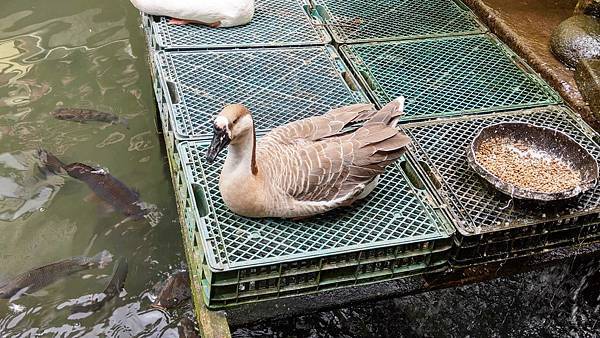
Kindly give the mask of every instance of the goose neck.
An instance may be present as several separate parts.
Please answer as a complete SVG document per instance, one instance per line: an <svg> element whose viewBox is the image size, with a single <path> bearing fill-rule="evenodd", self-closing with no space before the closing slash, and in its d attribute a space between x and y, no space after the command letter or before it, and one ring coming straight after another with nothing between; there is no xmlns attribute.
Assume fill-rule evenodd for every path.
<svg viewBox="0 0 600 338"><path fill-rule="evenodd" d="M240 136L239 140L233 143L228 146L228 155L224 165L224 169L229 172L244 176L249 175L257 176L258 168L256 162L256 137L253 127L252 130Z"/></svg>

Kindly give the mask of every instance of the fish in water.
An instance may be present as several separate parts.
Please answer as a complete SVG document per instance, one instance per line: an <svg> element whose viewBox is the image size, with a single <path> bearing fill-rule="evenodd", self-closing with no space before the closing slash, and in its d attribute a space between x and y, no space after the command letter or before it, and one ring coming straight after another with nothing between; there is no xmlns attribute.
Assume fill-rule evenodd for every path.
<svg viewBox="0 0 600 338"><path fill-rule="evenodd" d="M83 123L91 121L96 121L108 123L113 124L122 124L128 129L129 129L127 120L118 116L113 113L109 112L104 112L90 109L76 108L59 108L49 113L54 117L61 120L72 121Z"/></svg>
<svg viewBox="0 0 600 338"><path fill-rule="evenodd" d="M62 278L83 270L94 268L105 268L112 260L112 255L105 250L92 257L82 256L74 257L58 261L23 273L5 281L0 283L0 299L8 299L14 296L18 293L32 293L49 285Z"/></svg>
<svg viewBox="0 0 600 338"><path fill-rule="evenodd" d="M128 271L128 264L126 258L120 258L115 265L112 275L103 292L104 298L98 300L94 300L90 303L85 305L77 305L73 306L72 311L73 313L78 312L95 312L102 308L106 303L119 294L123 290Z"/></svg>
<svg viewBox="0 0 600 338"><path fill-rule="evenodd" d="M139 219L149 212L144 207L140 200L140 196L138 192L132 189L103 169L96 168L80 163L73 163L62 166L68 175L81 181L87 184L88 186L100 199L132 219Z"/></svg>
<svg viewBox="0 0 600 338"><path fill-rule="evenodd" d="M68 175L85 183L101 200L122 213L127 216L127 219L140 219L149 212L149 211L140 200L140 196L138 192L130 188L122 182L110 174L107 170L93 167L80 163L65 164L48 151L42 149L38 151L38 156L47 170L57 174L64 170Z"/></svg>
<svg viewBox="0 0 600 338"><path fill-rule="evenodd" d="M157 297L153 304L151 306L155 308L164 309L170 309L176 307L191 297L191 292L189 275L187 271L181 271L173 274L164 282L158 284L154 289L159 289Z"/></svg>
<svg viewBox="0 0 600 338"><path fill-rule="evenodd" d="M142 218L148 211L140 200L140 194L136 191L132 189L103 169L97 168L81 163L77 163L65 164L50 152L40 149L38 152L38 157L48 171L58 174L63 170L70 176L83 182L103 201L124 214L129 218L136 219Z"/></svg>
<svg viewBox="0 0 600 338"><path fill-rule="evenodd" d="M178 325L178 329L179 337L182 338L198 338L200 337L196 330L196 326L193 320L187 317L183 317L180 321Z"/></svg>

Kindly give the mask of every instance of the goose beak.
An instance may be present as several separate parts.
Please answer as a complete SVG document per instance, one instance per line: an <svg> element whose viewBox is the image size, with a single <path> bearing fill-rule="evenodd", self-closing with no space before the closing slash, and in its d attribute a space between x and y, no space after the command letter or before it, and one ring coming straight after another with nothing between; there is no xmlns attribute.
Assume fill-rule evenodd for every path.
<svg viewBox="0 0 600 338"><path fill-rule="evenodd" d="M215 126L214 129L213 136L210 147L208 148L207 155L207 163L212 164L218 155L231 141L225 129L226 128L219 128Z"/></svg>

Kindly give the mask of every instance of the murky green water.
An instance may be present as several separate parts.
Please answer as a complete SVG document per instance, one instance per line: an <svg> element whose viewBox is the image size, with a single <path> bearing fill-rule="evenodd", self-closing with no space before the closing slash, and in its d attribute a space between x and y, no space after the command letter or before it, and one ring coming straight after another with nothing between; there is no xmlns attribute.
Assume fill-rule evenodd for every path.
<svg viewBox="0 0 600 338"><path fill-rule="evenodd" d="M24 333L53 335L60 333L72 335L102 331L108 336L154 335L165 330L168 319L164 313L149 309L148 292L154 284L183 263L182 246L166 159L155 126L156 114L143 36L139 27L139 14L127 0L62 0L52 1L21 0L0 2L0 125L0 280L49 262L72 256L96 253L107 248L116 258L122 256L129 258L129 275L126 282L126 295L110 302L101 310L84 319L73 318L68 305L78 298L101 292L106 281L101 275L112 273L112 265L103 270L90 270L54 284L31 296L25 296L12 303L0 299L0 336L11 336ZM105 235L109 229L125 217L117 212L108 213L95 201L87 201L91 191L84 183L65 176L44 176L37 168L35 153L36 148L46 148L67 163L76 162L107 168L111 174L140 192L142 201L156 205L161 216L153 228L147 220L129 222ZM85 124L56 120L48 114L59 105L67 107L83 107L112 112L129 119L129 127L92 122Z"/></svg>

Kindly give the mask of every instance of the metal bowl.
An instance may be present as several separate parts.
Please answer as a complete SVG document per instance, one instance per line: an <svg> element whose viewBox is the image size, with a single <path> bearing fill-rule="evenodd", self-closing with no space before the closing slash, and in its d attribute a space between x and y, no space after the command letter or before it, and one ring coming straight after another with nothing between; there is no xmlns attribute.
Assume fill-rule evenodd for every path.
<svg viewBox="0 0 600 338"><path fill-rule="evenodd" d="M467 157L470 167L482 177L496 188L509 196L519 199L546 201L562 200L574 197L583 192L588 190L596 185L598 178L598 163L590 153L572 138L562 132L549 128L536 126L528 123L514 122L506 122L492 125L482 129L475 137L467 149ZM562 191L552 193L537 191L514 185L503 180L492 173L477 161L477 154L482 143L491 138L503 138L515 141L533 149L543 151L555 159L561 160L570 165L572 169L579 173L581 181L578 185L570 187Z"/></svg>

